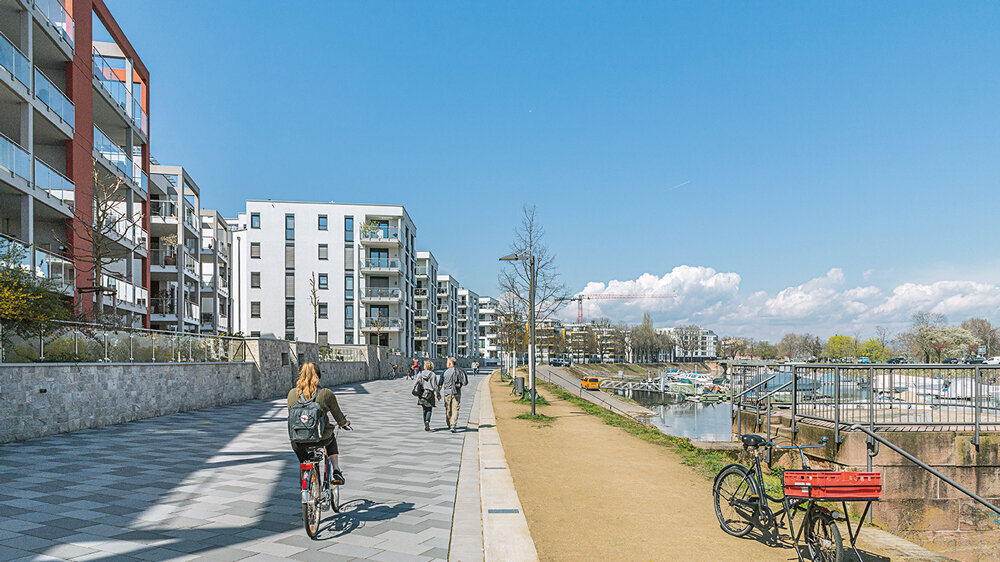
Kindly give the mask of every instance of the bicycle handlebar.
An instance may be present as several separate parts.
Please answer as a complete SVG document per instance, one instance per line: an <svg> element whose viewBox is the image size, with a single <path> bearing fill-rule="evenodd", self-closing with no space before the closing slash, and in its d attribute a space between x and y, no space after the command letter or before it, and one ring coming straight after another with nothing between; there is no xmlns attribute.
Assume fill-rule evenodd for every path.
<svg viewBox="0 0 1000 562"><path fill-rule="evenodd" d="M784 446L778 445L770 441L764 444L766 446L778 449L786 450L795 449L816 448L825 447L828 441L828 437L823 436L821 439L819 444L813 445L790 445Z"/></svg>

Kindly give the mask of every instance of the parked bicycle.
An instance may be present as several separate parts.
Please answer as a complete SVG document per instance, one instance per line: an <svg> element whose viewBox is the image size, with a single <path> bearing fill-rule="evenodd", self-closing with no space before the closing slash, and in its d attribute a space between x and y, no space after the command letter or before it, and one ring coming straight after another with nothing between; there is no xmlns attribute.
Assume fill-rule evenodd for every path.
<svg viewBox="0 0 1000 562"><path fill-rule="evenodd" d="M332 466L327 455L325 446L318 446L309 449L308 461L300 464L301 493L302 505L302 516L304 527L308 536L313 539L318 535L322 518L322 512L331 509L335 512L340 512L340 485L332 482ZM349 425L341 429L349 431L353 429Z"/></svg>
<svg viewBox="0 0 1000 562"><path fill-rule="evenodd" d="M844 547L837 520L847 521L850 545L861 561L855 544L872 501L877 501L881 494L881 475L877 473L822 471L810 470L803 449L825 447L828 439L824 437L818 445L780 446L757 435L747 434L741 436L744 449L751 453L754 462L750 468L739 464L728 465L716 476L713 487L714 507L722 529L733 536L744 537L756 526L762 529L788 529L788 535L780 537L791 539L799 560L803 559L797 543L802 537L813 561L844 562ZM783 476L783 497L772 496L766 492L760 461L762 447L766 449L799 450L803 470L785 470ZM868 501L856 531L847 517L846 501ZM833 511L819 502L841 502L844 512ZM794 520L797 512L805 512L796 533ZM783 508L774 513L768 502L781 503Z"/></svg>

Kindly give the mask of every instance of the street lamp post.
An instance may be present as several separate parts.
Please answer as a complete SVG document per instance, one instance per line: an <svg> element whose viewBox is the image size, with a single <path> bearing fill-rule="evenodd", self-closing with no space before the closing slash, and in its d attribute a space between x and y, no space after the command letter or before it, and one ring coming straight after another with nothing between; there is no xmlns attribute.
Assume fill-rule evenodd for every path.
<svg viewBox="0 0 1000 562"><path fill-rule="evenodd" d="M536 282L535 257L533 253L522 252L520 253L513 253L499 259L502 261L528 261L529 267L529 373L531 396L531 416L536 415L536 395L535 372L536 362L535 349L536 345L535 330L535 296Z"/></svg>

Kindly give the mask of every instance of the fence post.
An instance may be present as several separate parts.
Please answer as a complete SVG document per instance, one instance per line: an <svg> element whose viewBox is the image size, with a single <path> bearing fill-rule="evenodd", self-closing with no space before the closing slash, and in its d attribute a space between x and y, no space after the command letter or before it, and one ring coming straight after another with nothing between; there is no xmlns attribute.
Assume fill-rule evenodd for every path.
<svg viewBox="0 0 1000 562"><path fill-rule="evenodd" d="M873 367L868 367L869 383L869 430L874 434L874 388ZM877 444L872 436L868 436L866 440L868 445L868 453L866 457L866 466L869 473L872 469L872 457L877 454Z"/></svg>
<svg viewBox="0 0 1000 562"><path fill-rule="evenodd" d="M39 351L40 355L39 360L44 362L44 340L43 331L44 330L40 329L39 336Z"/></svg>
<svg viewBox="0 0 1000 562"><path fill-rule="evenodd" d="M975 430L972 442L978 447L980 444L980 434L981 394L981 373L980 366L976 364L974 378L974 416Z"/></svg>
<svg viewBox="0 0 1000 562"><path fill-rule="evenodd" d="M798 394L797 384L798 374L798 365L792 365L792 392L791 415L791 432L794 437L797 432L797 426L796 422Z"/></svg>
<svg viewBox="0 0 1000 562"><path fill-rule="evenodd" d="M133 332L129 330L129 360L130 362L134 362L133 342Z"/></svg>
<svg viewBox="0 0 1000 562"><path fill-rule="evenodd" d="M840 434L840 418L841 402L840 397L841 373L841 369L838 365L835 369L835 375L834 382L835 386L834 391L834 406L835 410L834 414L835 420L835 425L834 429L835 437L835 444L839 444L842 442Z"/></svg>
<svg viewBox="0 0 1000 562"><path fill-rule="evenodd" d="M110 361L109 357L108 348L108 333L106 329L104 332L104 361L106 362Z"/></svg>
<svg viewBox="0 0 1000 562"><path fill-rule="evenodd" d="M73 331L74 351L74 355L77 360L79 359L78 340L78 331L74 326Z"/></svg>

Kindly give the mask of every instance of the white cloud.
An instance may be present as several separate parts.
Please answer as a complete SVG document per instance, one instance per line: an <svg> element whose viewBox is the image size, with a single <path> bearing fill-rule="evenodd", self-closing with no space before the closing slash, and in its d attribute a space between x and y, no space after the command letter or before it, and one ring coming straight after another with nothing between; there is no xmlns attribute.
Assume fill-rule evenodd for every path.
<svg viewBox="0 0 1000 562"><path fill-rule="evenodd" d="M875 286L845 286L845 274L840 268L832 268L823 276L770 293L762 291L746 294L740 292L741 275L733 272L720 272L708 267L680 266L661 276L646 273L633 280L588 283L579 294L594 296L676 294L675 299L642 299L584 300L584 319L607 317L615 321L637 323L645 312L649 312L658 326L671 326L694 322L723 334L734 334L774 339L789 331L810 331L824 337L837 332L871 334L877 324L901 329L915 311L929 311L944 314L956 322L974 315L992 319L1000 315L1000 285L963 281L940 281L928 284L903 283L887 291ZM575 321L576 305L572 304L561 313L564 320Z"/></svg>

